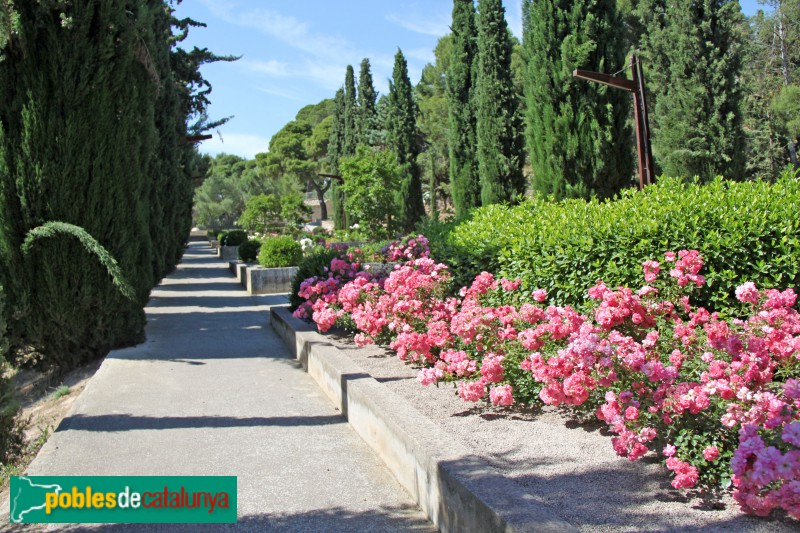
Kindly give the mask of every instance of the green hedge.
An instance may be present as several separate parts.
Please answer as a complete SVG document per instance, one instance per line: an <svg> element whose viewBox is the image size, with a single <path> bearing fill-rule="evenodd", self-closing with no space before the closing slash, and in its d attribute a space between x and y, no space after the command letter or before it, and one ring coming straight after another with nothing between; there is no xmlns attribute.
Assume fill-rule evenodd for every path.
<svg viewBox="0 0 800 533"><path fill-rule="evenodd" d="M520 278L525 289L545 288L554 303L581 306L586 298L585 290L601 278L610 286L625 285L638 288L643 282L641 263L648 259L663 260L663 251L697 248L707 262L703 272L709 283L696 293L695 302L712 310L738 312L740 305L734 294L735 288L745 281L752 281L762 288L793 288L800 279L798 252L800 245L800 182L789 173L773 184L762 182L735 182L719 179L704 185L680 179L662 178L643 192L628 191L618 200L604 202L575 200L557 202L535 199L517 206L492 205L474 211L470 219L457 225L432 226L429 237L434 255L437 259L454 264L460 282L484 270L511 278Z"/></svg>
<svg viewBox="0 0 800 533"><path fill-rule="evenodd" d="M257 259L261 245L261 241L255 239L251 239L239 245L238 254L240 260L247 262L255 262Z"/></svg>
<svg viewBox="0 0 800 533"><path fill-rule="evenodd" d="M239 246L248 240L248 236L246 231L242 230L229 230L220 234L219 239L220 244L224 246Z"/></svg>
<svg viewBox="0 0 800 533"><path fill-rule="evenodd" d="M261 245L258 260L261 265L268 268L287 267L299 265L303 257L302 249L301 245L289 236L282 236L267 239Z"/></svg>

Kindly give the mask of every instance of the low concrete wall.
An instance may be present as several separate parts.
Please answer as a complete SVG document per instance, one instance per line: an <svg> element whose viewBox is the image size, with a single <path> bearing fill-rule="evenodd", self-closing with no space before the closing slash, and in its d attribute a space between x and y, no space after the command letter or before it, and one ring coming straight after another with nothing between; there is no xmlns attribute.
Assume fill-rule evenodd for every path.
<svg viewBox="0 0 800 533"><path fill-rule="evenodd" d="M222 246L219 248L218 255L223 260L238 260L238 246Z"/></svg>
<svg viewBox="0 0 800 533"><path fill-rule="evenodd" d="M361 266L366 270L374 272L380 272L386 275L388 275L393 271L395 266L399 264L395 262L389 262L385 263L365 263Z"/></svg>
<svg viewBox="0 0 800 533"><path fill-rule="evenodd" d="M228 265L229 271L235 275L238 271L238 265L244 263L243 261L236 259L234 260L229 260Z"/></svg>
<svg viewBox="0 0 800 533"><path fill-rule="evenodd" d="M293 279L298 270L298 267L266 268L259 266L255 266L247 269L246 274L247 279L246 284L247 293L252 295L259 294L274 294L290 292Z"/></svg>
<svg viewBox="0 0 800 533"><path fill-rule="evenodd" d="M246 271L256 265L252 263L246 263L240 261L236 268L236 273L237 279L240 283L242 285L246 288Z"/></svg>
<svg viewBox="0 0 800 533"><path fill-rule="evenodd" d="M555 516L522 488L456 442L442 429L416 410L406 401L384 387L315 331L313 326L292 316L287 307L272 307L270 323L292 352L331 400L341 411L358 434L370 445L431 520L442 532L489 532L493 533L530 532L578 532L576 528Z"/></svg>

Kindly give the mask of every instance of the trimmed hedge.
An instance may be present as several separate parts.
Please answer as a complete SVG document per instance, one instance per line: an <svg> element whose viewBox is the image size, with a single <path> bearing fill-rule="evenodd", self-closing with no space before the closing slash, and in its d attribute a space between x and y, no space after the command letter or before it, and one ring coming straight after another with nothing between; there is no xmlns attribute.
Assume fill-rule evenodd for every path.
<svg viewBox="0 0 800 533"><path fill-rule="evenodd" d="M238 254L240 260L250 263L256 261L258 256L261 245L260 241L255 239L251 239L239 245Z"/></svg>
<svg viewBox="0 0 800 533"><path fill-rule="evenodd" d="M282 236L267 239L261 245L258 260L261 265L268 268L287 267L299 265L303 258L302 246L290 236Z"/></svg>
<svg viewBox="0 0 800 533"><path fill-rule="evenodd" d="M221 245L226 246L239 246L248 240L248 236L246 231L242 230L230 230L220 233L218 238Z"/></svg>
<svg viewBox="0 0 800 533"><path fill-rule="evenodd" d="M800 246L800 182L790 172L775 183L726 181L720 178L705 185L686 180L663 178L643 192L628 190L617 201L596 201L568 200L557 202L535 199L516 206L493 205L475 210L469 220L452 226L440 225L427 228L433 254L437 259L453 266L459 281L484 270L510 278L521 278L523 289L545 288L552 302L580 307L586 299L585 289L601 278L611 287L622 285L637 287L641 278L643 261L657 257L666 250L695 249L700 251L706 263L704 270L708 284L696 293L695 302L712 310L739 314L742 304L735 299L734 290L741 282L752 281L759 287L794 288L800 280Z"/></svg>

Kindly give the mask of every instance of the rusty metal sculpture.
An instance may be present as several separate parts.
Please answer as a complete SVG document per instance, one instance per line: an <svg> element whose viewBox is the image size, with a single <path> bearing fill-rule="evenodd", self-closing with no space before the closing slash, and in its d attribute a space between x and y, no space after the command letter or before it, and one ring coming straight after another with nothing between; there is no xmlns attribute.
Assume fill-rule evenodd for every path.
<svg viewBox="0 0 800 533"><path fill-rule="evenodd" d="M645 185L652 184L655 180L652 155L650 143L650 133L643 74L640 59L635 55L631 55L631 80L612 75L577 69L573 70L573 76L579 78L603 84L633 93L634 101L634 118L636 126L636 133L640 189L643 189Z"/></svg>

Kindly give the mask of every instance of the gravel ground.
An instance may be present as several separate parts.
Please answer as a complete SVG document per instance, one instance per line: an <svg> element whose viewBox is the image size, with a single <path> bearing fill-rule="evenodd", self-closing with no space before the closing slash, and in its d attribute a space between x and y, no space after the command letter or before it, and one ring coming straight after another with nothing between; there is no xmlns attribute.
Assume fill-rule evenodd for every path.
<svg viewBox="0 0 800 533"><path fill-rule="evenodd" d="M619 457L612 450L609 436L600 425L584 424L553 408L536 413L518 412L464 402L456 394L452 384L424 387L416 381L416 370L400 361L389 349L375 346L358 348L340 331L325 336L379 382L405 399L420 412L439 425L547 506L557 515L586 532L624 531L675 532L695 531L778 532L800 531L800 523L783 515L766 518L749 517L740 512L732 498L726 495L720 505L707 505L699 498L686 496L671 487L669 472L654 459L646 457L634 463Z"/></svg>

